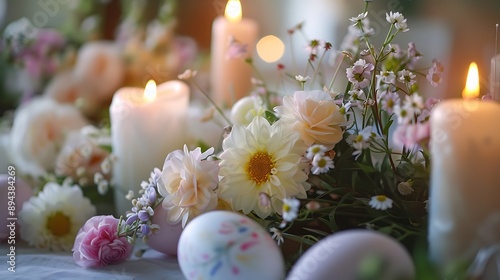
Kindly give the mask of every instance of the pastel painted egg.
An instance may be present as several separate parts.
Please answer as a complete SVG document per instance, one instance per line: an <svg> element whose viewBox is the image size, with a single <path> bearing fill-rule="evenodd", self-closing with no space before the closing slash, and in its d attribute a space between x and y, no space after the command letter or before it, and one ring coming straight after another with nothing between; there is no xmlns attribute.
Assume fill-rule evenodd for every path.
<svg viewBox="0 0 500 280"><path fill-rule="evenodd" d="M0 228L0 241L6 240L9 236L11 230L7 226L10 222L8 218L17 217L22 207L23 203L31 197L32 193L31 187L24 181L17 176L10 176L6 174L0 174L0 219L1 223ZM9 203L11 196L13 199L15 210L15 216L11 216L9 212ZM19 232L19 222L15 220L17 232ZM14 196L12 196L12 191L14 192Z"/></svg>
<svg viewBox="0 0 500 280"><path fill-rule="evenodd" d="M174 225L167 223L167 211L159 204L154 210L154 215L152 221L153 224L157 224L161 227L157 234L153 234L149 236L147 243L151 248L160 252L173 256L177 255L177 251L179 239L183 229L181 222Z"/></svg>
<svg viewBox="0 0 500 280"><path fill-rule="evenodd" d="M322 280L339 279L337 280L352 279L415 279L415 268L411 258L404 247L394 239L376 231L358 229L360 230L347 230L336 233L324 238L307 250L300 258L293 267L286 280L304 280L309 279Z"/></svg>
<svg viewBox="0 0 500 280"><path fill-rule="evenodd" d="M266 230L250 218L234 212L224 211L211 211L197 217L187 224L180 238L178 250L178 261L184 276L188 279L234 279L238 280L249 279L283 279L285 270L283 257L279 248Z"/></svg>

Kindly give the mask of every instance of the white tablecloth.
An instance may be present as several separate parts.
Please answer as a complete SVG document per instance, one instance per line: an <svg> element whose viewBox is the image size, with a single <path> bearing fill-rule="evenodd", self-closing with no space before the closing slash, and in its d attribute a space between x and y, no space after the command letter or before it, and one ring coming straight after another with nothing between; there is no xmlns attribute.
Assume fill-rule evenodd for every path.
<svg viewBox="0 0 500 280"><path fill-rule="evenodd" d="M167 256L151 249L146 250L141 258L134 255L138 250L148 248L143 244L137 244L132 257L123 263L98 269L86 269L78 266L73 262L72 252L54 252L38 250L30 247L25 243L16 245L16 262L15 273L8 270L9 265L7 256L9 245L5 243L0 245L0 279L104 279L108 280L121 279L185 279L181 272L176 258Z"/></svg>

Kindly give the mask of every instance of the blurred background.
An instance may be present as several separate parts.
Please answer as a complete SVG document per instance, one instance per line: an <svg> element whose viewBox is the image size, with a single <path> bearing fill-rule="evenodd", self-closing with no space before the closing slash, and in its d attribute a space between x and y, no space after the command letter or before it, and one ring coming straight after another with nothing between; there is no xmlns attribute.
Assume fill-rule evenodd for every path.
<svg viewBox="0 0 500 280"><path fill-rule="evenodd" d="M479 67L481 90L481 95L489 92L490 62L495 53L495 24L500 22L500 0L404 0L387 0L385 1L374 1L370 20L379 37L384 37L388 27L385 17L386 11L399 11L408 19L409 32L398 35L395 42L404 47L411 41L415 42L418 50L424 54L424 64L428 66L435 57L441 60L445 67L444 83L428 93L441 98L460 97L465 84L468 67L471 61L476 61ZM303 52L303 48L307 43L305 39L319 39L331 42L334 48L338 47L346 32L350 17L355 16L363 10L365 2L361 0L317 0L307 1L295 0L242 0L243 17L254 19L259 25L259 36L275 35L284 41L288 47L289 41L287 30L299 23L304 22L304 37L296 36L295 48L297 52ZM79 1L59 0L0 0L0 30L3 30L8 23L24 17L40 27L58 27L75 24L75 13L71 11ZM175 29L177 34L192 37L196 42L201 53L209 54L212 23L215 17L222 15L227 0L182 0L177 3L177 23ZM115 28L123 16L120 12L120 0L92 0L105 6L101 24L104 38L113 39ZM269 65L256 57L257 66L267 69L274 69L276 63ZM284 57L278 62L287 63L293 54L286 48ZM6 82L0 80L0 85Z"/></svg>

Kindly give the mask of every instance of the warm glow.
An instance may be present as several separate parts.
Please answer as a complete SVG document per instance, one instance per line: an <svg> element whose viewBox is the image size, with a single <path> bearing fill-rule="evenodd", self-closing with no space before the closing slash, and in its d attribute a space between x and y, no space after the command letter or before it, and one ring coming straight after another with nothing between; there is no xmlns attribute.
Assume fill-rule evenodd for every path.
<svg viewBox="0 0 500 280"><path fill-rule="evenodd" d="M237 22L241 21L242 15L242 9L241 4L239 0L229 0L226 6L225 11L225 18L232 22Z"/></svg>
<svg viewBox="0 0 500 280"><path fill-rule="evenodd" d="M259 57L266 62L271 63L276 61L280 59L284 53L285 47L283 42L277 37L272 35L268 35L259 40L256 47Z"/></svg>
<svg viewBox="0 0 500 280"><path fill-rule="evenodd" d="M476 98L478 97L480 92L479 79L478 68L476 63L472 62L470 65L467 78L466 83L465 89L463 90L462 95L464 99L469 99Z"/></svg>
<svg viewBox="0 0 500 280"><path fill-rule="evenodd" d="M144 96L145 100L150 101L154 100L155 98L157 93L156 84L154 80L149 80L146 85L144 92Z"/></svg>

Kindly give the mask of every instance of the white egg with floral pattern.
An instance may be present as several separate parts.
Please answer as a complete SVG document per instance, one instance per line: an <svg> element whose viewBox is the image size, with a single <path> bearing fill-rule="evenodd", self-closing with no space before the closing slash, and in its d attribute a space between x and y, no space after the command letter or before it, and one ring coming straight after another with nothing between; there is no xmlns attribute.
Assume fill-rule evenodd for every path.
<svg viewBox="0 0 500 280"><path fill-rule="evenodd" d="M180 237L178 248L178 261L184 276L188 279L235 279L239 280L248 279L283 279L285 272L284 260L279 248L266 230L254 221L247 217L233 212L223 211L211 211L197 217L187 224Z"/></svg>

